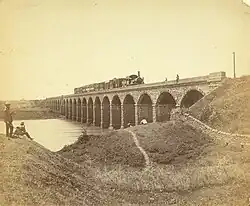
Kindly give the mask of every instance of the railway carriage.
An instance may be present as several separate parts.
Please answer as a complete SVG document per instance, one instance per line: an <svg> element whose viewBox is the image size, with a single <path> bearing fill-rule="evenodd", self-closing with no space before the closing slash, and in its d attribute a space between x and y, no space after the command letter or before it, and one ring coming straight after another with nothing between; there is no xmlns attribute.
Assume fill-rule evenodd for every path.
<svg viewBox="0 0 250 206"><path fill-rule="evenodd" d="M140 77L140 73L139 70L137 75L133 74L124 78L114 78L111 80L103 82L86 85L81 87L77 88L74 89L74 94L81 94L83 93L96 91L107 90L117 88L125 87L129 86L134 85L144 84L144 78L142 78Z"/></svg>

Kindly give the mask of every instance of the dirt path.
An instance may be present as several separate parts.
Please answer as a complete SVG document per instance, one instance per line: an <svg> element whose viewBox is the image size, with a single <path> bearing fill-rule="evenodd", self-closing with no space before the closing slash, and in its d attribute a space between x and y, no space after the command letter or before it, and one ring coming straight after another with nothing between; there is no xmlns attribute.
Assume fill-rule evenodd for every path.
<svg viewBox="0 0 250 206"><path fill-rule="evenodd" d="M126 130L132 135L133 140L136 145L136 146L140 151L143 155L145 160L146 166L147 168L150 164L150 162L149 157L145 150L141 147L135 133L130 130Z"/></svg>

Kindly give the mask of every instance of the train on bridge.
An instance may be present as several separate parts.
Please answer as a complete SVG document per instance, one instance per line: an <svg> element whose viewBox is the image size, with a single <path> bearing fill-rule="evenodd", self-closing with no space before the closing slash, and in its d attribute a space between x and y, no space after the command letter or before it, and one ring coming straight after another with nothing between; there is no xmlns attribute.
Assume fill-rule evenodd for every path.
<svg viewBox="0 0 250 206"><path fill-rule="evenodd" d="M124 78L115 78L111 80L104 82L97 83L91 84L76 88L74 88L74 94L80 94L88 92L92 92L96 91L107 90L115 88L125 87L129 86L134 85L144 84L144 77L143 79L140 75L140 71L138 71L138 74L133 74Z"/></svg>

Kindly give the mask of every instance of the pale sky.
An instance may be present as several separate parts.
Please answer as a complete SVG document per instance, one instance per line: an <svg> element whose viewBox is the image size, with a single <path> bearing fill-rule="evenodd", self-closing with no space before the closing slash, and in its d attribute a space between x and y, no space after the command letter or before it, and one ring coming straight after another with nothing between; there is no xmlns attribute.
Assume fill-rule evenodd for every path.
<svg viewBox="0 0 250 206"><path fill-rule="evenodd" d="M0 92L0 100L24 99L34 99L73 93L73 88L87 84L104 81L117 77L124 77L137 72L139 69L146 83L162 81L166 78L175 79L177 72L181 78L206 75L211 72L222 71L227 72L227 76L232 76L232 52L236 52L236 71L238 76L250 73L250 8L239 0L97 0L0 0L0 67L1 71Z"/></svg>

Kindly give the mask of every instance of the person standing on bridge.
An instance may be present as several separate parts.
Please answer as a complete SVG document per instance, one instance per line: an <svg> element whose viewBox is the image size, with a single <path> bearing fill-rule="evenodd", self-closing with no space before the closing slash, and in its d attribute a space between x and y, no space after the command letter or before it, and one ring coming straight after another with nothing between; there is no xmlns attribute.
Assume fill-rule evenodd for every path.
<svg viewBox="0 0 250 206"><path fill-rule="evenodd" d="M9 137L12 137L13 131L13 126L12 121L13 123L13 118L12 116L13 112L10 112L10 103L6 102L5 105L4 116L4 120L6 127L6 138L7 136L9 140Z"/></svg>
<svg viewBox="0 0 250 206"><path fill-rule="evenodd" d="M176 79L176 83L180 82L179 81L179 75L177 73Z"/></svg>

